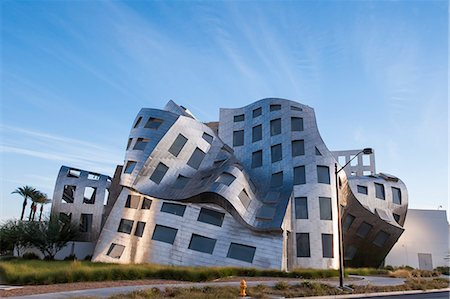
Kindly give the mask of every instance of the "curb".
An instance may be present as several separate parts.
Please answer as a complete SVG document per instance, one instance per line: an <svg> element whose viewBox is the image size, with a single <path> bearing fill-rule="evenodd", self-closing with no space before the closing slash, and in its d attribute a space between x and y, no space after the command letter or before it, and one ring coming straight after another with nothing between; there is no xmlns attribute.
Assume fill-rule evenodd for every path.
<svg viewBox="0 0 450 299"><path fill-rule="evenodd" d="M319 296L305 297L300 297L290 298L293 299L304 299L308 298L321 299L335 299L358 298L376 297L389 296L401 295L422 294L426 293L445 292L450 292L450 288L446 288L442 289L421 290L401 291L390 292L370 293L362 293L356 294L338 295Z"/></svg>

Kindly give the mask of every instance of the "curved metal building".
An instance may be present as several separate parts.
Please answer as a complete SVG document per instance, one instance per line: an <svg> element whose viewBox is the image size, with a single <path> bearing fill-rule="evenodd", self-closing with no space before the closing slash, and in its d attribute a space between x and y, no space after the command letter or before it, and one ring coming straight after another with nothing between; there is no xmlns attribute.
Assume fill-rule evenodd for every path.
<svg viewBox="0 0 450 299"><path fill-rule="evenodd" d="M163 110L143 108L136 117L127 141L124 165L118 167L114 176L104 187L110 191L108 200L101 211L96 209L91 218L101 220L101 230L93 229L87 240L96 239L93 261L124 263L142 263L146 262L177 265L216 266L242 266L279 269L306 268L338 268L338 228L336 183L343 212L344 248L346 264L353 266L379 266L402 232L407 208L407 189L398 178L385 174L375 174L375 154L359 155L360 151L329 151L319 134L313 108L285 99L267 98L238 109L221 109L219 122L203 123L195 118L187 109L170 101ZM62 167L55 187L53 213L73 213L86 208L86 200L63 201L63 194L67 193L67 177L71 168ZM335 178L335 166L338 161L343 165L357 155L355 159ZM80 179L80 189L89 185L88 181ZM81 221L76 216L72 221Z"/></svg>

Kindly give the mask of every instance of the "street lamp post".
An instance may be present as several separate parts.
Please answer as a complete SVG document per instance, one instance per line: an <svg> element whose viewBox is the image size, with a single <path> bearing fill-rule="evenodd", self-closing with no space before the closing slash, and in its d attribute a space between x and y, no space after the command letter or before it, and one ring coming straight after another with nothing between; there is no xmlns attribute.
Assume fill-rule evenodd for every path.
<svg viewBox="0 0 450 299"><path fill-rule="evenodd" d="M362 153L367 154L372 154L373 150L370 148L365 148L359 152L343 166L338 170L338 166L335 162L335 175L336 197L337 204L338 224L338 235L339 257L339 284L340 288L344 288L344 267L343 246L343 242L342 223L341 206L339 200L339 194L338 173L341 171L355 158Z"/></svg>

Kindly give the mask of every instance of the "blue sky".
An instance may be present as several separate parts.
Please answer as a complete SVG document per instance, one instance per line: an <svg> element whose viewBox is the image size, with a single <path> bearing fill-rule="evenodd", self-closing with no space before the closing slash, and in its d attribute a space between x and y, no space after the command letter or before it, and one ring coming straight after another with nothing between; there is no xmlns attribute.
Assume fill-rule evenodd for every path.
<svg viewBox="0 0 450 299"><path fill-rule="evenodd" d="M55 179L61 164L112 175L115 165L123 163L124 151L131 123L141 107L161 108L171 99L187 107L200 119L205 121L218 120L219 107L240 107L265 97L282 97L314 107L323 139L331 150L339 150L372 147L376 150L377 171L391 173L399 177L408 185L411 208L435 209L440 205L448 208L448 3L444 1L218 1L135 1L131 2L85 1L6 1L1 2L1 62L0 219L19 217L21 198L10 194L17 186L32 185L52 195Z"/></svg>

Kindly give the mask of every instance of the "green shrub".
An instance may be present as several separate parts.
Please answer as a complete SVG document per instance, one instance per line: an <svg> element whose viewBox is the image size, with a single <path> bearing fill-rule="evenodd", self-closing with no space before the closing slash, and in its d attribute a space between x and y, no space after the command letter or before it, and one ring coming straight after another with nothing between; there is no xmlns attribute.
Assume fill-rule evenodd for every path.
<svg viewBox="0 0 450 299"><path fill-rule="evenodd" d="M41 258L38 255L32 252L27 252L22 255L22 258L28 260L38 260Z"/></svg>
<svg viewBox="0 0 450 299"><path fill-rule="evenodd" d="M450 267L448 266L443 267L441 266L442 267L437 267L435 270L442 274L446 275L450 275Z"/></svg>

